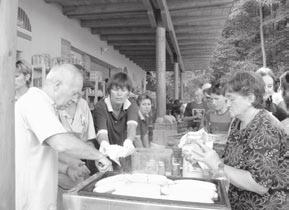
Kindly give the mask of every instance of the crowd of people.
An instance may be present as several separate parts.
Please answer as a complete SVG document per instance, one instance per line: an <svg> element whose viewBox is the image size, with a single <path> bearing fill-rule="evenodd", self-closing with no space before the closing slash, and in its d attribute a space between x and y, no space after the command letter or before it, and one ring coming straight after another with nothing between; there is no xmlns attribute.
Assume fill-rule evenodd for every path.
<svg viewBox="0 0 289 210"><path fill-rule="evenodd" d="M71 187L97 171L104 172L111 170L118 171L129 171L131 163L131 156L135 151L135 147L150 147L150 131L152 127L152 110L153 100L146 94L140 94L136 101L129 98L134 85L127 74L121 72L114 75L108 80L106 88L106 96L95 104L94 110L91 112L86 101L82 97L83 80L82 69L75 65L65 64L53 67L48 74L45 83L41 89L30 86L31 80L31 71L24 62L18 61L16 65L15 86L15 133L16 155L16 210L28 209L32 210L47 209L51 210L57 208L57 186L66 181L58 178L58 174L64 175L71 183ZM200 86L193 90L194 98L184 107L177 99L172 105L171 112L177 119L188 122L188 127L195 131L203 128L210 134L227 134L226 147L221 155L211 148L199 143L202 152L192 152L194 159L203 162L215 172L223 172L231 183L228 193L232 209L289 209L289 204L287 196L289 180L289 166L287 148L289 121L289 72L285 72L280 78L279 88L272 70L266 68L262 68L255 72L237 72L225 83L214 81L209 85Z"/></svg>

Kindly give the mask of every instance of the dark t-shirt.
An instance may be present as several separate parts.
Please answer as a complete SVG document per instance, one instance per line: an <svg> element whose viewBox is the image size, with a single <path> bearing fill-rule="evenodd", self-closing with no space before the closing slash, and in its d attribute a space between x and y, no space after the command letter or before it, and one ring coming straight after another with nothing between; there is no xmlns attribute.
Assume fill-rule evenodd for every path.
<svg viewBox="0 0 289 210"><path fill-rule="evenodd" d="M265 109L272 113L279 121L281 121L287 118L288 117L289 117L288 113L286 113L286 111L281 107L273 103L272 98L273 97L269 97L265 102Z"/></svg>
<svg viewBox="0 0 289 210"><path fill-rule="evenodd" d="M118 116L114 116L116 115L114 113L109 111L104 99L103 99L96 104L93 114L93 116L95 127L96 133L100 130L107 130L108 132L109 143L111 144L115 144L122 145L124 141L127 137L127 122L129 121L133 121L137 122L138 118L138 109L137 105L133 102L131 104L128 108L129 109L123 109L123 106Z"/></svg>
<svg viewBox="0 0 289 210"><path fill-rule="evenodd" d="M189 121L189 127L191 127L198 130L199 129L204 116L206 109L206 105L205 107L204 103L197 104L197 103L193 101L193 102L188 103L185 110L184 115L184 117L190 117L192 116L196 118L194 119Z"/></svg>
<svg viewBox="0 0 289 210"><path fill-rule="evenodd" d="M101 130L107 130L108 134L109 142L111 144L123 145L124 140L127 138L127 123L130 121L135 121L137 124L138 114L138 106L133 102L129 102L131 103L125 110L123 105L118 116L115 115L112 110L109 110L108 106L112 107L111 106L110 101L107 105L106 99L103 99L97 103L93 112L93 116L96 134ZM131 168L131 160L130 156L120 160L122 166L120 167L113 162L113 169L118 170L124 172L129 172ZM96 172L95 167L91 167L90 170L95 173Z"/></svg>
<svg viewBox="0 0 289 210"><path fill-rule="evenodd" d="M140 136L143 143L143 137L149 133L149 129L152 128L153 124L152 121L152 117L150 116L145 116L143 119L139 114L138 119L138 124L136 132L137 135L141 135Z"/></svg>

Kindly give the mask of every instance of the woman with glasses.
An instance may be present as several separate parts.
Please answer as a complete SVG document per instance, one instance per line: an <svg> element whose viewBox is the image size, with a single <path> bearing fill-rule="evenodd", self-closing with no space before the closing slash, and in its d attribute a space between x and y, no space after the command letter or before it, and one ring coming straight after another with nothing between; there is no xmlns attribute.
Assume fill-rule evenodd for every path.
<svg viewBox="0 0 289 210"><path fill-rule="evenodd" d="M214 172L224 174L231 183L229 189L228 193L232 209L235 210L254 210L265 209L269 210L289 209L288 200L286 193L288 189L289 177L289 163L286 156L287 148L287 139L284 131L279 121L266 110L261 107L263 106L264 84L262 78L254 73L246 72L238 72L232 77L228 83L226 91L226 97L228 98L230 106L229 111L234 119L231 124L226 147L223 159L220 158L215 151L203 145L199 144L203 152L198 151L193 154L194 159L201 161L208 165Z"/></svg>

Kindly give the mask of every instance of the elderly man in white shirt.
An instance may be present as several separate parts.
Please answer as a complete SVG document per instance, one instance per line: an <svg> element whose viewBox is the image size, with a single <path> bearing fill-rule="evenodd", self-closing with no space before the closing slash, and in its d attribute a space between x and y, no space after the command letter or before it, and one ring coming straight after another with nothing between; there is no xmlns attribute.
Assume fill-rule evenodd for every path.
<svg viewBox="0 0 289 210"><path fill-rule="evenodd" d="M86 144L65 129L59 121L57 111L64 108L81 93L83 82L82 74L75 66L68 64L53 67L47 76L46 82L42 89L35 88L31 88L15 103L15 122L16 170L16 210L56 210L58 159L58 152L63 152L80 159L86 159L95 160L96 165L100 171L106 171L111 169L111 162L97 150Z"/></svg>

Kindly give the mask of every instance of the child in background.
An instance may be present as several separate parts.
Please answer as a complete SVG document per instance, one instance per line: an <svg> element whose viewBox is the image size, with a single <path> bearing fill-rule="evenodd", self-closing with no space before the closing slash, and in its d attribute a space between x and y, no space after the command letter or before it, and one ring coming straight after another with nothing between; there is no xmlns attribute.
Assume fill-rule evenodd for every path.
<svg viewBox="0 0 289 210"><path fill-rule="evenodd" d="M208 98L209 98L211 106L212 106L212 110L207 111L204 118L204 127L207 132L213 134L225 134L228 132L231 121L232 120L228 109L228 105L226 97L224 95L224 87L222 84L218 83L209 88L206 92Z"/></svg>
<svg viewBox="0 0 289 210"><path fill-rule="evenodd" d="M184 116L183 120L189 122L189 127L190 127L195 131L199 130L201 126L201 123L203 120L204 115L206 111L206 104L203 103L203 93L202 89L198 87L199 88L195 89L194 96L194 100L191 102L187 104L184 114Z"/></svg>

